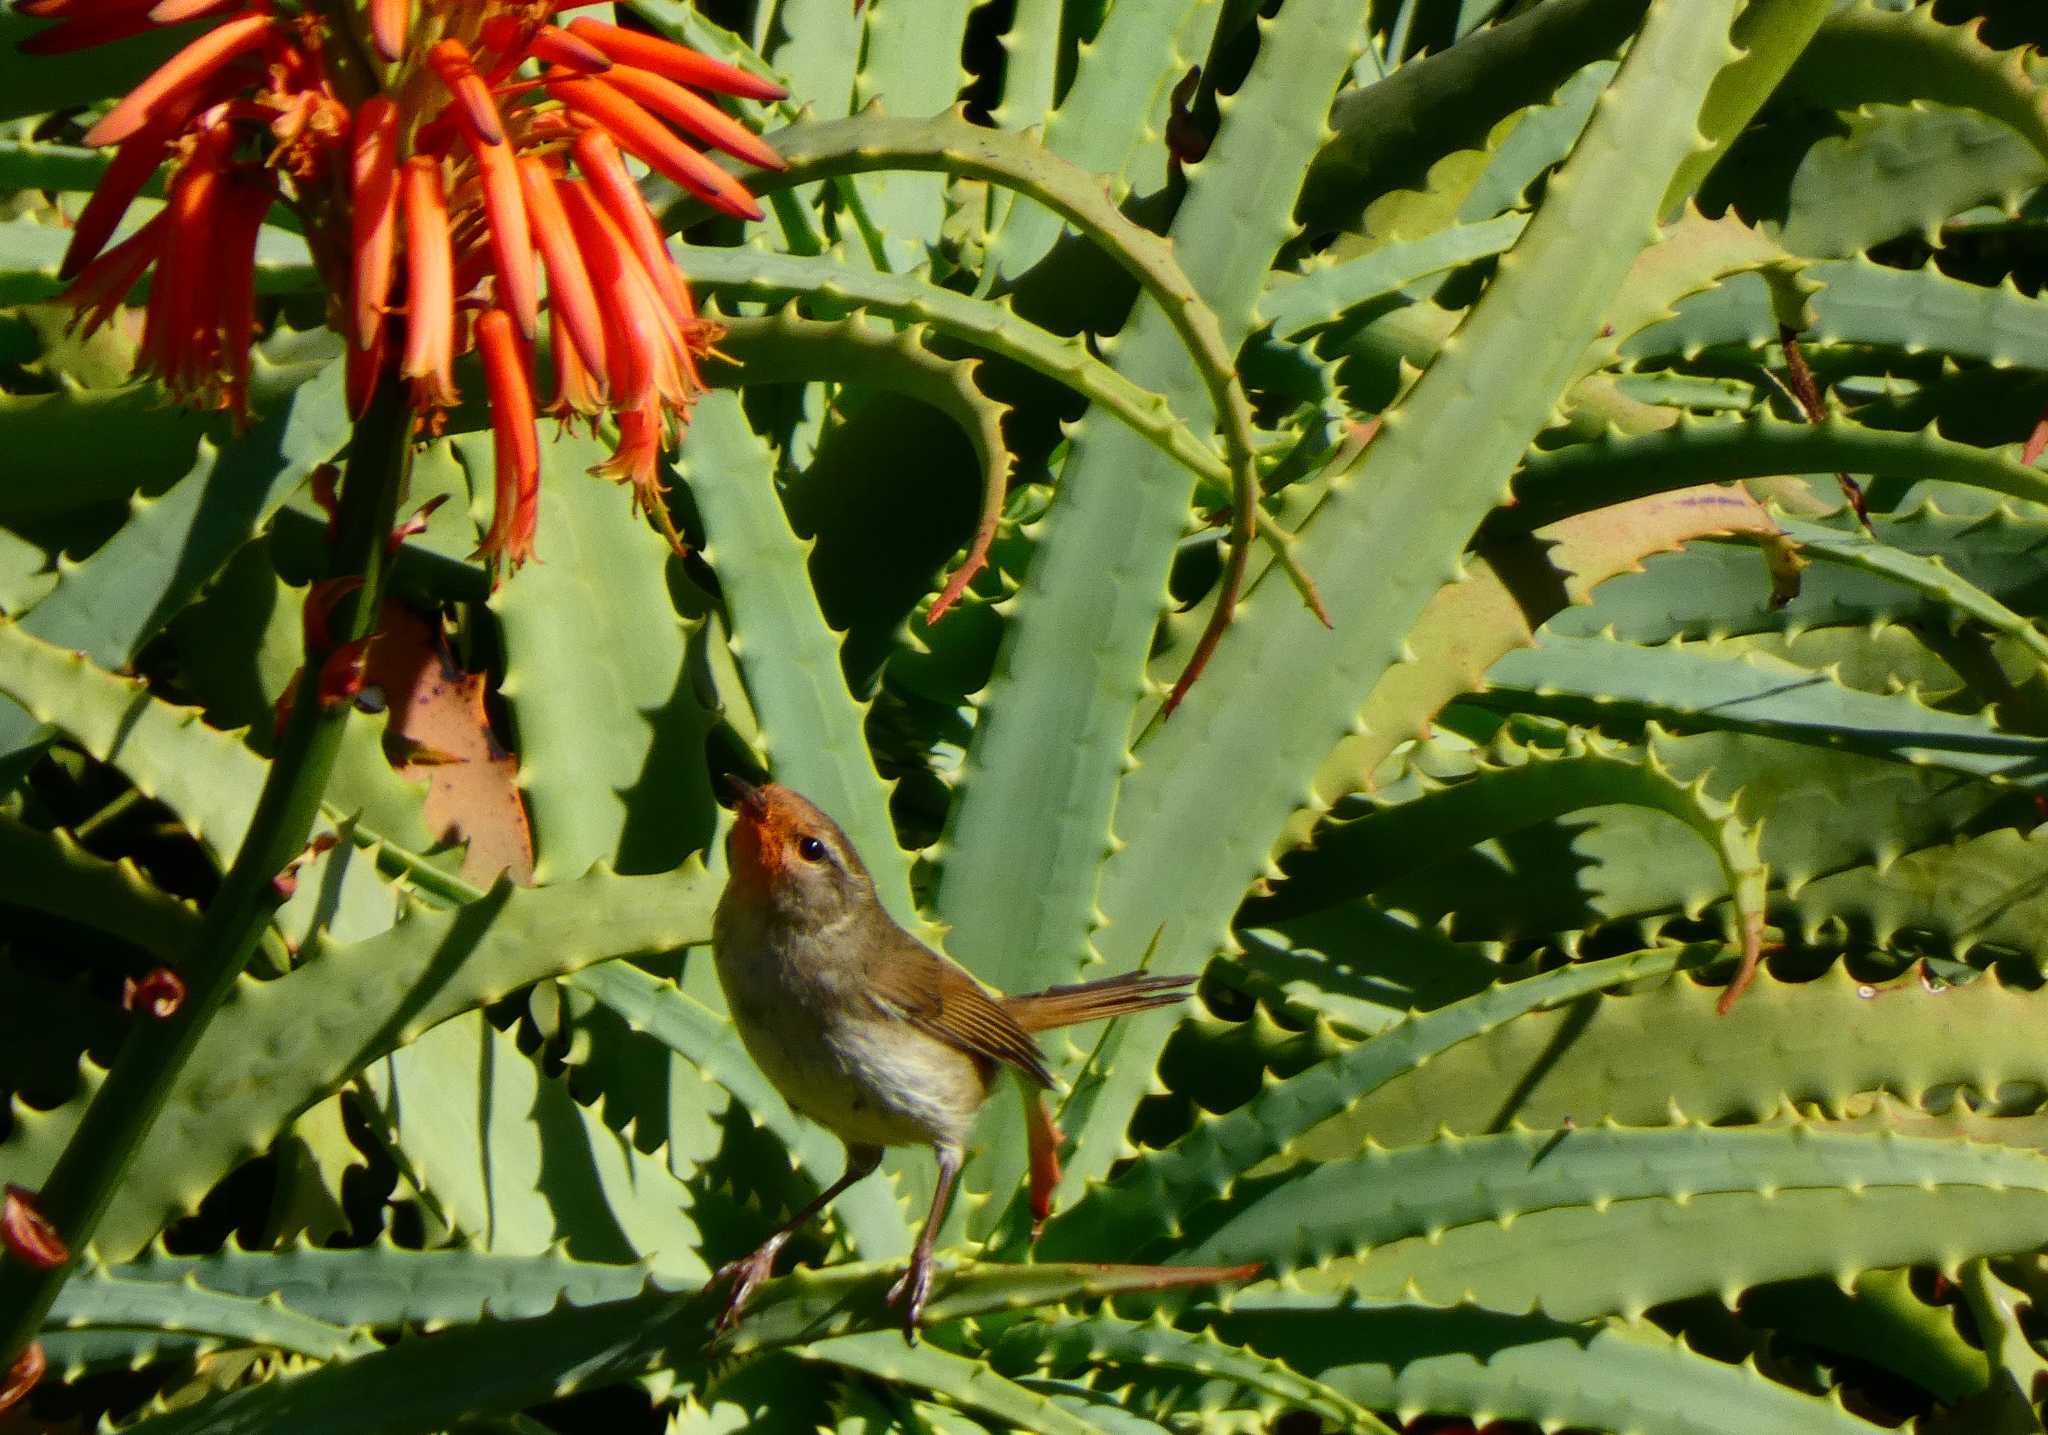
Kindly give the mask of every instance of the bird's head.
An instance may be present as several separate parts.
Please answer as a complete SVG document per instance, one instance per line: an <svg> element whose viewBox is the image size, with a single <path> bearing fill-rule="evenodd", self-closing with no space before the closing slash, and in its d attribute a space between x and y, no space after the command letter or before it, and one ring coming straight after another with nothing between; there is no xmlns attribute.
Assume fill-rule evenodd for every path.
<svg viewBox="0 0 2048 1435"><path fill-rule="evenodd" d="M821 926L837 921L853 909L870 905L875 901L872 882L851 843L835 822L797 792L774 784L757 785L729 776L724 784L735 805L735 820L728 839L729 884L735 893L771 909L779 916Z"/></svg>

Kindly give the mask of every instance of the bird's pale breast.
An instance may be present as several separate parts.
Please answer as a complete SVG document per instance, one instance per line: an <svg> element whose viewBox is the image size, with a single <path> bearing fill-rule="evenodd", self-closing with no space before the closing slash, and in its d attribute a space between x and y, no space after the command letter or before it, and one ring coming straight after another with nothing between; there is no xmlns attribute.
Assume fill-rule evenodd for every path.
<svg viewBox="0 0 2048 1435"><path fill-rule="evenodd" d="M726 930L714 944L717 967L733 1020L751 1057L794 1109L849 1143L891 1146L915 1144L962 1145L987 1088L981 1068L972 1057L881 1011L843 970L784 960L770 941L747 941L752 934Z"/></svg>

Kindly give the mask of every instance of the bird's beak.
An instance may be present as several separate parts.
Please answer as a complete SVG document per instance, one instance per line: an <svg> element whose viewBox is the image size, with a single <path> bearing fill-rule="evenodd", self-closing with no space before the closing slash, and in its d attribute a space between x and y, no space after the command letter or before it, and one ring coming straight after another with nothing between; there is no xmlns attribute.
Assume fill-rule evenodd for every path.
<svg viewBox="0 0 2048 1435"><path fill-rule="evenodd" d="M734 774L725 774L721 784L727 796L737 808L759 813L766 805L761 788Z"/></svg>

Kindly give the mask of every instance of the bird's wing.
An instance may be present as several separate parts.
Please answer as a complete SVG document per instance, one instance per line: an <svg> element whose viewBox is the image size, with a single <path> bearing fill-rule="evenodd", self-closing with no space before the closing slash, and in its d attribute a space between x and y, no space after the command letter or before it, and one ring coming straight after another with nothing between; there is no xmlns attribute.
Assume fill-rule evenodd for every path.
<svg viewBox="0 0 2048 1435"><path fill-rule="evenodd" d="M1035 1041L998 1001L960 967L905 935L899 946L866 964L870 996L883 1011L962 1051L1016 1067L1044 1088L1055 1082Z"/></svg>

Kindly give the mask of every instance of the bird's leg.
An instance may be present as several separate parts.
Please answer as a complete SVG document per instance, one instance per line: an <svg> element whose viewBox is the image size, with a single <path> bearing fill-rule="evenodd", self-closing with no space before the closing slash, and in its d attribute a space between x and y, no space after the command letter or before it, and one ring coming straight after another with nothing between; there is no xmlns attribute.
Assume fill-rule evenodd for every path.
<svg viewBox="0 0 2048 1435"><path fill-rule="evenodd" d="M907 1342L913 1346L917 1343L920 1322L929 1291L933 1248L938 1230L943 1220L962 1161L962 1154L957 1148L941 1146L935 1148L938 1164L938 1181L930 1211L914 1250L909 1267L889 1291L887 1298L891 1304L904 1303L904 1329Z"/></svg>
<svg viewBox="0 0 2048 1435"><path fill-rule="evenodd" d="M721 1333L731 1328L755 1288L772 1273L773 1262L786 1242L847 1188L874 1172L882 1159L881 1147L848 1145L846 1169L840 1178L795 1214L751 1254L721 1267L710 1282L714 1286L731 1281L732 1290L714 1329Z"/></svg>

